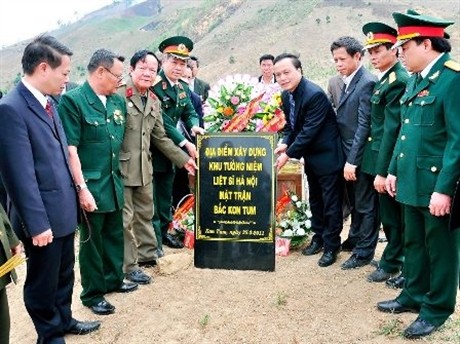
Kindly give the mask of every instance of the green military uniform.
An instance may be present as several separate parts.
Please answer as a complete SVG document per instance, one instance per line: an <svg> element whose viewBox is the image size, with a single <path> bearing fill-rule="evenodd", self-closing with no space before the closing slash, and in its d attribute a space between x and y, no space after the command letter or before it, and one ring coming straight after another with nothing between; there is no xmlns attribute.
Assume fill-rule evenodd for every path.
<svg viewBox="0 0 460 344"><path fill-rule="evenodd" d="M401 63L397 62L381 76L374 88L371 100L372 105L371 112L371 131L366 144L363 156L362 167L363 171L374 176L386 177L400 127L400 99L404 92L409 75ZM387 240L387 244L383 252L378 266L387 273L395 273L401 270L403 262L403 222L401 205L386 193L379 193L379 211L383 229ZM396 42L397 31L385 24L372 22L363 26L363 33L367 35L367 39L365 49L369 49L385 43L392 44Z"/></svg>
<svg viewBox="0 0 460 344"><path fill-rule="evenodd" d="M6 285L12 281L16 282L16 273L13 271L0 278L0 343L9 343L10 321L6 290ZM19 241L12 229L6 214L2 206L0 204L0 266L6 262L11 256L11 248L15 247L19 245Z"/></svg>
<svg viewBox="0 0 460 344"><path fill-rule="evenodd" d="M119 154L124 136L126 116L126 105L124 99L118 94L107 96L105 106L87 81L83 85L64 94L59 105L59 111L69 146L76 146L79 157L84 178L89 190L95 199L98 210L86 214L80 227L80 247L79 256L82 288L81 299L84 306L92 306L104 300L103 295L109 292L117 290L123 282L123 251L124 250L122 212L124 201L124 189L119 166Z"/></svg>
<svg viewBox="0 0 460 344"><path fill-rule="evenodd" d="M177 145L187 140L176 127L180 118L188 130L195 126L199 126L198 116L195 111L188 95L188 87L184 81L178 81L174 87L161 70L157 83L153 86L153 90L161 102L163 113L163 120L166 133L169 138ZM163 238L166 234L172 219L171 209L172 205L172 198L174 175L174 168L170 160L156 147L152 147L154 177L154 200L155 210L153 222L159 244L160 246ZM159 49L163 53L171 54L178 58L187 59L193 47L193 43L187 37L173 37L167 39L160 44Z"/></svg>
<svg viewBox="0 0 460 344"><path fill-rule="evenodd" d="M157 245L157 239L151 223L153 216L152 162L151 154L149 149L151 144L171 160L175 165L182 167L188 161L189 157L167 137L164 129L159 100L151 90L147 92L144 104L130 77L126 85L119 88L119 94L125 98L127 105L126 130L120 154L120 167L124 183L125 204L123 211L124 235L125 239L124 260L124 271L128 273L138 269L137 261L142 262L152 261L157 258L155 252Z"/></svg>
<svg viewBox="0 0 460 344"><path fill-rule="evenodd" d="M452 60L447 52L432 60L433 66L424 70L419 81L418 74L412 76L408 82L406 92L401 99L401 128L389 173L397 177L396 199L404 205L405 231L405 265L404 269L406 282L403 290L397 299L401 304L420 309L419 318L435 326L440 326L454 312L458 282L459 260L459 231L448 230L449 216L431 216L429 209L430 199L434 191L451 197L460 174L460 100L458 94L460 87L460 65ZM414 37L428 35L423 31L435 32L429 37L443 37L444 33L442 29L454 22L444 22L410 12L409 14L393 13L399 28L398 40L403 44Z"/></svg>

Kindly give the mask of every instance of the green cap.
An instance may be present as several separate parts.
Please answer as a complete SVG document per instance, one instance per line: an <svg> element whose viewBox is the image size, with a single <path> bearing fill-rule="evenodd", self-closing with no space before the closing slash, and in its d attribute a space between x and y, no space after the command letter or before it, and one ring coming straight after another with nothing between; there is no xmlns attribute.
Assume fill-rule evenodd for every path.
<svg viewBox="0 0 460 344"><path fill-rule="evenodd" d="M393 17L398 27L398 34L397 41L394 47L398 47L410 40L417 37L438 37L449 38L449 35L443 30L454 23L454 21L446 20L425 15L420 14L414 10L410 9L405 13L399 13L397 12L393 13Z"/></svg>
<svg viewBox="0 0 460 344"><path fill-rule="evenodd" d="M397 40L397 30L390 26L386 24L379 22L369 22L363 26L362 30L364 34L365 34L367 38L363 50L366 50L377 46L383 44L388 43L395 44Z"/></svg>
<svg viewBox="0 0 460 344"><path fill-rule="evenodd" d="M160 43L159 48L160 52L170 54L178 58L185 60L190 57L190 53L193 49L193 41L188 38L184 36L175 36L166 39Z"/></svg>

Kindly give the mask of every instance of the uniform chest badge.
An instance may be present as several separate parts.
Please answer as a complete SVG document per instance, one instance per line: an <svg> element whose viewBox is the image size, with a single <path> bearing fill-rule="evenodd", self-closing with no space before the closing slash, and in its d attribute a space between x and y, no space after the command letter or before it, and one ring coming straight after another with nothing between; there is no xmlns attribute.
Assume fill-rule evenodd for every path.
<svg viewBox="0 0 460 344"><path fill-rule="evenodd" d="M180 94L179 92L179 99L183 99L186 98L186 93L185 92L181 92Z"/></svg>
<svg viewBox="0 0 460 344"><path fill-rule="evenodd" d="M121 111L122 110L116 109L113 113L114 118L114 122L119 125L122 125L124 123L125 119Z"/></svg>
<svg viewBox="0 0 460 344"><path fill-rule="evenodd" d="M426 90L423 90L417 94L417 97L425 97L429 95L429 91L425 89Z"/></svg>

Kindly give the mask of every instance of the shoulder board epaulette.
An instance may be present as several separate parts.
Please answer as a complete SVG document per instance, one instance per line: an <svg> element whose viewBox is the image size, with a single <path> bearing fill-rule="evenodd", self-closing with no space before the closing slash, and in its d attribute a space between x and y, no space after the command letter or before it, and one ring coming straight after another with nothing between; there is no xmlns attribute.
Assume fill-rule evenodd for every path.
<svg viewBox="0 0 460 344"><path fill-rule="evenodd" d="M453 70L457 72L459 72L460 70L460 64L457 62L453 60L447 60L444 65L448 68Z"/></svg>
<svg viewBox="0 0 460 344"><path fill-rule="evenodd" d="M159 75L157 75L152 85L153 86L154 86L162 80L162 77Z"/></svg>
<svg viewBox="0 0 460 344"><path fill-rule="evenodd" d="M119 83L117 87L119 88L127 86L126 85L126 81L123 81Z"/></svg>
<svg viewBox="0 0 460 344"><path fill-rule="evenodd" d="M389 78L389 84L392 84L395 80L396 82L397 77L395 72L394 71L390 73Z"/></svg>

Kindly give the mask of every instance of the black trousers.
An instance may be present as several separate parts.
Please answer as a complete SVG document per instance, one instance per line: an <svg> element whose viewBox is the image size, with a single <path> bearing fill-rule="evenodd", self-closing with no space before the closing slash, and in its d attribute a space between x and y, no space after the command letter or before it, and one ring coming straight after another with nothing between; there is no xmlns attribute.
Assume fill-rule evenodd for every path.
<svg viewBox="0 0 460 344"><path fill-rule="evenodd" d="M324 251L335 251L339 249L341 244L341 240L340 236L343 226L342 206L343 198L343 184L342 171L329 175L317 176L308 166L305 170L307 177L309 188L309 197L310 209L312 213L312 217L311 221L314 234L312 240L324 245Z"/></svg>
<svg viewBox="0 0 460 344"><path fill-rule="evenodd" d="M351 221L351 225L349 239L354 239L356 243L353 253L360 257L372 259L375 253L375 249L377 244L380 221L378 205L378 195L373 186L374 177L358 170L357 173L357 180L353 182L347 181L346 184L348 196L352 206Z"/></svg>
<svg viewBox="0 0 460 344"><path fill-rule="evenodd" d="M28 258L27 263L27 273L24 288L24 300L26 308L34 324L38 337L37 343L56 344L65 343L64 334L74 323L71 312L71 305L74 280L74 264L75 260L74 247L74 233L61 238L54 238L53 242L43 247L33 246L31 238L21 238L24 244L25 251Z"/></svg>

